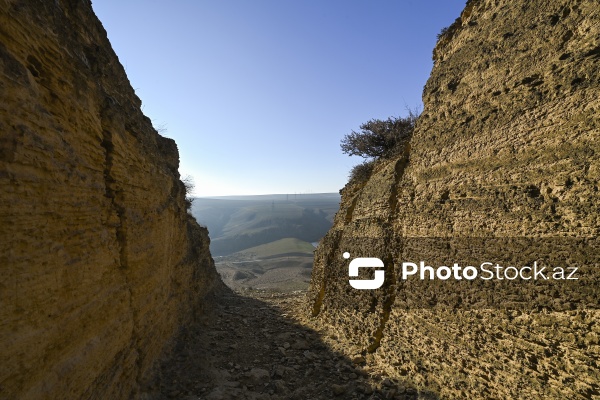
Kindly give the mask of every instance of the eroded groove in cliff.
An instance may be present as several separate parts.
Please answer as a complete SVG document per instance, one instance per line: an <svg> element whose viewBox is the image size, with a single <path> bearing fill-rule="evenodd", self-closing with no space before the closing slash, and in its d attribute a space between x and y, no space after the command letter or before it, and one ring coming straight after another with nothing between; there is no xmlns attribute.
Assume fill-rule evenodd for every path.
<svg viewBox="0 0 600 400"><path fill-rule="evenodd" d="M110 199L113 208L118 216L119 224L116 228L116 237L119 248L119 259L121 268L126 268L128 264L127 261L127 239L126 235L127 221L125 209L120 203L119 197L122 197L122 193L117 189L115 188L116 182L112 175L113 161L114 147L112 139L112 133L107 130L103 130L103 138L101 145L105 151L104 179L105 181L105 196Z"/></svg>
<svg viewBox="0 0 600 400"><path fill-rule="evenodd" d="M389 319L396 296L396 276L394 268L394 261L392 255L387 255L384 260L384 264L386 267L386 277L384 285L386 293L378 326L373 337L373 341L366 350L370 353L375 352L380 345L383 335L384 330ZM391 222L397 211L399 186L405 170L409 162L409 157L410 145L407 144L400 159L396 163L394 169L394 181L388 202L391 211L390 220Z"/></svg>
<svg viewBox="0 0 600 400"><path fill-rule="evenodd" d="M336 232L334 236L332 246L330 251L325 258L325 262L323 266L322 277L323 275L321 287L313 304L311 315L315 317L319 315L321 311L325 295L328 285L330 278L328 274L327 267L332 264L334 257L337 252L339 247L339 243L341 239L341 232Z"/></svg>
<svg viewBox="0 0 600 400"><path fill-rule="evenodd" d="M137 314L133 302L133 294L127 271L128 266L127 225L126 208L122 205L123 201L123 192L117 188L117 182L113 176L114 150L113 136L111 131L103 129L103 138L101 145L105 150L104 181L105 179L105 196L110 199L113 208L118 217L119 223L115 228L116 241L118 246L119 258L119 263L118 267L122 274L123 278L123 282L128 294L128 307L132 317L132 327L131 338L132 342L136 348L138 355L144 353L137 346L140 336L137 320ZM141 382L142 366L142 359L137 355L135 362L137 367L135 373L137 383Z"/></svg>
<svg viewBox="0 0 600 400"><path fill-rule="evenodd" d="M409 162L409 157L410 145L407 144L400 159L396 163L394 169L394 184L388 201L389 205L392 215L396 213L397 209L398 199L398 188L400 181Z"/></svg>
<svg viewBox="0 0 600 400"><path fill-rule="evenodd" d="M321 287L321 288L313 305L313 307L311 315L314 317L318 316L321 310L322 305L325 293L326 286L324 283Z"/></svg>
<svg viewBox="0 0 600 400"><path fill-rule="evenodd" d="M346 211L345 219L345 223L348 223L352 221L353 213L359 198L360 191L359 191L352 200L351 204Z"/></svg>
<svg viewBox="0 0 600 400"><path fill-rule="evenodd" d="M386 277L384 285L386 293L378 326L373 337L373 342L368 346L367 351L369 353L374 353L379 348L383 335L384 330L389 319L396 296L396 276L394 268L393 259L392 255L387 255L383 260L386 267Z"/></svg>
<svg viewBox="0 0 600 400"><path fill-rule="evenodd" d="M323 265L323 274L322 283L319 291L313 305L311 314L314 318L320 314L322 308L323 302L328 284L327 267L330 262L330 258L331 257L327 256ZM337 245L334 247L337 248Z"/></svg>

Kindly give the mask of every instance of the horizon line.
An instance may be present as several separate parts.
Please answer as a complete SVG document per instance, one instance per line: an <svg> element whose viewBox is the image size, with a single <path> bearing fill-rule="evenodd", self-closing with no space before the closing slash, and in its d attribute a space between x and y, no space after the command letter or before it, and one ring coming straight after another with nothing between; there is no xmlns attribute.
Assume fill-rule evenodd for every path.
<svg viewBox="0 0 600 400"><path fill-rule="evenodd" d="M257 194L244 194L222 195L211 195L195 196L191 196L194 198L211 198L234 197L250 197L273 196L291 196L322 195L332 195L330 194L340 195L338 191L334 192L320 192L312 193L314 192L291 193L279 193Z"/></svg>

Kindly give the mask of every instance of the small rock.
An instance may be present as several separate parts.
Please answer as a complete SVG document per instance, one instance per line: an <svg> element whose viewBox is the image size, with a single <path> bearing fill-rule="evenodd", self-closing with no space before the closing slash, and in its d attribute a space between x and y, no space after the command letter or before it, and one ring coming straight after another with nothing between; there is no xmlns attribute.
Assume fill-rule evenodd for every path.
<svg viewBox="0 0 600 400"><path fill-rule="evenodd" d="M347 388L345 387L347 386L343 385L332 384L331 388L335 396L339 396L345 393Z"/></svg>
<svg viewBox="0 0 600 400"><path fill-rule="evenodd" d="M294 349L299 350L308 350L310 349L310 345L307 341L302 339L298 339L291 347Z"/></svg>
<svg viewBox="0 0 600 400"><path fill-rule="evenodd" d="M263 383L268 383L270 376L269 372L267 370L259 368L254 368L247 372L246 374L250 383L254 385L265 384Z"/></svg>
<svg viewBox="0 0 600 400"><path fill-rule="evenodd" d="M216 388L208 394L205 398L208 400L225 400L225 394L224 394L222 389L220 388Z"/></svg>
<svg viewBox="0 0 600 400"><path fill-rule="evenodd" d="M218 370L216 373L220 378L224 380L228 380L231 376L231 374L226 370Z"/></svg>
<svg viewBox="0 0 600 400"><path fill-rule="evenodd" d="M287 387L284 383L283 381L279 380L277 381L275 381L274 386L276 392L280 394L287 394L289 391Z"/></svg>
<svg viewBox="0 0 600 400"><path fill-rule="evenodd" d="M367 361L365 359L362 355L358 355L354 357L353 356L352 363L355 364L363 364Z"/></svg>
<svg viewBox="0 0 600 400"><path fill-rule="evenodd" d="M276 365L273 369L273 376L276 378L283 378L285 375L286 369L284 366L280 365Z"/></svg>
<svg viewBox="0 0 600 400"><path fill-rule="evenodd" d="M289 340L295 335L291 332L284 332L286 333L281 333L276 336L276 340L277 339L284 342Z"/></svg>

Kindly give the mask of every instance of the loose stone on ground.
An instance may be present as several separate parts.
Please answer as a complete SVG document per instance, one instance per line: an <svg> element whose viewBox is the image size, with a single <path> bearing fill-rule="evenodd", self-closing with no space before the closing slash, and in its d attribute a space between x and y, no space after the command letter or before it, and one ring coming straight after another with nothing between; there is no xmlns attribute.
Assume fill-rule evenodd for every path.
<svg viewBox="0 0 600 400"><path fill-rule="evenodd" d="M285 294L255 293L241 295L231 292L222 295L213 309L180 335L172 355L162 363L158 381L153 388L148 388L142 396L147 399L206 399L210 400L233 399L269 400L298 399L418 399L416 392L409 394L380 378L378 374L370 374L362 367L366 360L363 355L347 356L332 350L322 339L319 333L300 322L303 318L298 318L300 305L304 298L304 293Z"/></svg>

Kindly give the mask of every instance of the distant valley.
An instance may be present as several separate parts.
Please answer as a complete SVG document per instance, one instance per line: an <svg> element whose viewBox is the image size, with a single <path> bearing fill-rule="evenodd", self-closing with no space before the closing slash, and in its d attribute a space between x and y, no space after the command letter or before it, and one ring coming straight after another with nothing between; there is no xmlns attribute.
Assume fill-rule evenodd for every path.
<svg viewBox="0 0 600 400"><path fill-rule="evenodd" d="M204 198L195 198L192 207L192 213L199 223L208 226L211 242L210 248L218 270L225 282L234 289L267 289L287 292L307 288L312 268L313 252L317 243L332 226L333 218L339 208L340 196L336 193L325 193L321 194L288 194L256 196L235 196Z"/></svg>

